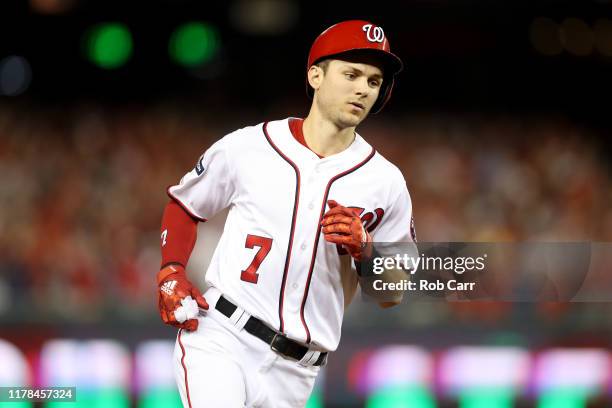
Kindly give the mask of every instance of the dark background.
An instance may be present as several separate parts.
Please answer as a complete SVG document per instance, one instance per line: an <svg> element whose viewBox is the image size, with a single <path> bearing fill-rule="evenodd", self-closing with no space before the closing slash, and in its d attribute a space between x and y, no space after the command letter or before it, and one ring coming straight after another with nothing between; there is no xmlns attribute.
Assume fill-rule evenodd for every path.
<svg viewBox="0 0 612 408"><path fill-rule="evenodd" d="M399 82L390 111L441 109L462 112L483 111L562 113L578 120L605 126L606 108L605 97L610 91L609 74L611 59L595 49L581 57L565 50L554 56L546 56L535 50L530 40L530 26L537 17L547 17L561 24L566 18L578 18L590 25L612 13L612 3L605 1L415 1L392 3L336 2L315 6L307 2L288 2L297 14L292 25L274 34L244 32L232 22L231 14L236 2L150 1L145 8L135 2L79 1L65 13L51 15L32 12L27 2L3 9L2 52L23 55L30 59L34 70L33 81L26 98L38 101L69 103L82 100L93 100L111 103L164 100L169 97L209 100L222 104L232 101L251 109L255 105L268 109L278 98L299 97L302 91L297 85L305 73L296 68L305 64L307 51L314 37L329 25L346 18L369 19L383 26L389 34L393 51L404 59L406 68ZM217 62L224 68L209 80L197 80L168 59L167 39L177 24L191 20L202 20L217 26L222 39L222 50ZM83 58L81 39L84 31L91 25L104 20L124 22L131 28L134 42L134 55L123 68L109 72L100 71Z"/></svg>
<svg viewBox="0 0 612 408"><path fill-rule="evenodd" d="M0 95L0 336L18 347L31 371L22 382L43 386L44 346L53 338L86 340L104 338L119 342L132 355L149 339L174 340L175 330L162 325L156 313L154 276L159 265L158 232L167 186L176 183L210 144L235 128L289 116L306 116L310 102L305 95L306 56L313 39L329 25L345 19L367 19L383 27L394 52L405 62L386 110L366 121L357 131L403 171L412 197L417 234L420 241L610 241L612 237L612 208L610 95L612 91L612 1L438 1L376 2L236 1L155 0L148 2L33 0L0 5L0 60L11 55L25 57L32 71L29 86L16 96ZM474 364L486 374L486 367L498 367L485 352L509 346L529 354L529 375L513 391L522 406L535 406L545 395L536 362L545 350L605 352L598 362L609 365L612 310L607 302L504 303L500 302L410 302L385 312L359 300L347 311L340 348L332 356L320 385L325 406L375 406L371 399L385 375L397 386L414 386L397 381L398 370L372 369L373 353L394 344L419 348L432 360L432 372L416 385L430 391L440 406L457 406L460 399L442 380L444 358L458 345L483 347ZM203 21L218 29L220 50L210 62L186 69L168 57L168 40L174 28L187 21ZM130 29L134 48L130 59L117 69L102 69L91 63L83 52L85 32L100 22L121 22ZM200 227L199 239L188 269L192 279L202 285L205 268L223 226L223 215ZM586 387L567 387L587 396L593 406L608 406L609 369ZM578 356L578 361L562 367L576 374L575 382L597 370L589 359ZM136 374L126 386L133 407L142 399L143 391L134 385ZM259 30L247 29L257 13L239 13L248 6L263 10ZM10 385L13 368L0 369L0 385ZM609 276L610 265L594 265L597 276ZM536 36L542 20L554 28ZM417 368L398 362L410 374ZM583 29L571 29L578 19Z"/></svg>

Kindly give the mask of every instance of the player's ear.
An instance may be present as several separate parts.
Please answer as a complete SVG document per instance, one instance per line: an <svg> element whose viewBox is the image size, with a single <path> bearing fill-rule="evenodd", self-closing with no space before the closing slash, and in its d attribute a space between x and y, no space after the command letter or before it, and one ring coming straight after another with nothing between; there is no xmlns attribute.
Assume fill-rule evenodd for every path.
<svg viewBox="0 0 612 408"><path fill-rule="evenodd" d="M312 65L309 69L307 74L308 78L308 82L311 87L315 90L317 90L320 86L323 79L324 73L323 69L320 67L316 65Z"/></svg>

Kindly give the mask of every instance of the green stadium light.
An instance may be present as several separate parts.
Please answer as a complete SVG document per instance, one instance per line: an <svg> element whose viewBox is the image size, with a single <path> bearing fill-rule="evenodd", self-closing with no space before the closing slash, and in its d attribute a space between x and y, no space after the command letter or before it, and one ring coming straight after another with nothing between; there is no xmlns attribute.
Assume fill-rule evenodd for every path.
<svg viewBox="0 0 612 408"><path fill-rule="evenodd" d="M175 29L170 38L169 45L169 53L171 58L177 63L187 67L195 67L203 64L211 60L217 53L219 45L217 30L210 25L200 22L190 22L181 25Z"/></svg>
<svg viewBox="0 0 612 408"><path fill-rule="evenodd" d="M367 408L436 408L435 400L432 394L426 387L418 386L393 386L385 387L376 391L368 397L365 406Z"/></svg>
<svg viewBox="0 0 612 408"><path fill-rule="evenodd" d="M537 405L537 408L586 408L588 405L589 392L580 388L575 389L567 388L568 389L559 388L548 390L540 395Z"/></svg>
<svg viewBox="0 0 612 408"><path fill-rule="evenodd" d="M88 387L77 387L76 396L76 401L68 403L60 401L54 401L43 403L43 408L65 408L69 407L74 408L130 408L130 400L127 391L122 388L116 387L117 388L110 387L97 389Z"/></svg>
<svg viewBox="0 0 612 408"><path fill-rule="evenodd" d="M129 30L124 24L118 23L102 23L92 28L86 33L85 44L85 51L88 59L99 67L106 69L115 69L125 64L132 54L133 48L132 36Z"/></svg>
<svg viewBox="0 0 612 408"><path fill-rule="evenodd" d="M314 391L309 398L305 407L306 408L324 408L323 399L319 392Z"/></svg>
<svg viewBox="0 0 612 408"><path fill-rule="evenodd" d="M182 404L179 392L175 389L166 389L158 387L145 392L138 401L138 408L182 408Z"/></svg>
<svg viewBox="0 0 612 408"><path fill-rule="evenodd" d="M476 389L464 390L460 396L459 401L459 408L514 408L515 391L510 388L483 388L481 389Z"/></svg>
<svg viewBox="0 0 612 408"><path fill-rule="evenodd" d="M0 408L33 408L33 405L34 406L32 402L24 401L12 401L10 402L6 401L2 401L4 402L0 402Z"/></svg>

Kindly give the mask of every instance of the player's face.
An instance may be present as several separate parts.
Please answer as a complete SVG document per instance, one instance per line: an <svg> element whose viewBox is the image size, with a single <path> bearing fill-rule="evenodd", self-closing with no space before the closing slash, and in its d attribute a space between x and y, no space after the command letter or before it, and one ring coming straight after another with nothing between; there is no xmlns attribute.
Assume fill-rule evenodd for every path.
<svg viewBox="0 0 612 408"><path fill-rule="evenodd" d="M364 120L374 104L377 100L383 79L383 72L379 63L374 61L362 62L332 59L329 64L317 92L317 102L322 114L341 127L354 127Z"/></svg>

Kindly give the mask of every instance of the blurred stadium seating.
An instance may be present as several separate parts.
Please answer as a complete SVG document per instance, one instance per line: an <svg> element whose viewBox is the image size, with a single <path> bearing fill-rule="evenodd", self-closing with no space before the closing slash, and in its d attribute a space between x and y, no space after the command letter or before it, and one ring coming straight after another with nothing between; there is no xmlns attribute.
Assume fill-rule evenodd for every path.
<svg viewBox="0 0 612 408"><path fill-rule="evenodd" d="M0 262L0 311L28 309L38 305L37 315L43 319L45 315L83 321L93 319L106 307L122 306L124 313L151 313L150 296L154 289L151 274L158 266L157 234L167 186L176 183L208 146L232 126L231 119L193 118L174 111L111 114L102 110L86 112L31 113L26 117L7 109L0 111L0 168L4 179L0 189L1 223L0 247L5 255ZM612 191L612 183L608 165L588 131L564 122L540 120L530 124L506 118L429 118L413 117L384 128L379 122L364 125L363 133L383 153L402 169L411 192L419 241L481 241L564 240L606 241L612 239L612 208L602 196ZM221 224L203 225L207 239L203 258L215 247ZM199 275L205 259L194 259L193 264Z"/></svg>

